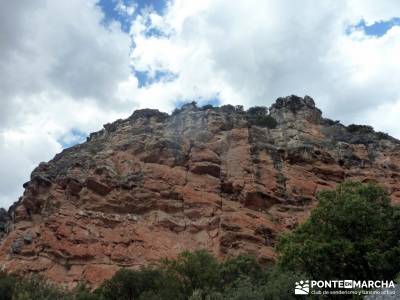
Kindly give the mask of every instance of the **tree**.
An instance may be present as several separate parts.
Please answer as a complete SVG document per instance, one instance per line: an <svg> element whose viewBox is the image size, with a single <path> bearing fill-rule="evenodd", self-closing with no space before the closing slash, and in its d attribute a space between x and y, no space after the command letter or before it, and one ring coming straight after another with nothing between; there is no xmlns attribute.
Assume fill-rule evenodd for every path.
<svg viewBox="0 0 400 300"><path fill-rule="evenodd" d="M163 280L163 276L160 270L150 267L140 269L138 270L121 269L110 279L105 281L96 293L101 295L101 299L114 300L134 300L139 299L140 295L145 292L156 290Z"/></svg>
<svg viewBox="0 0 400 300"><path fill-rule="evenodd" d="M232 284L239 278L247 278L249 282L253 284L257 284L264 279L264 273L260 265L256 260L255 257L244 255L239 255L239 256L231 258L220 264L220 273L221 283L224 285L228 285Z"/></svg>
<svg viewBox="0 0 400 300"><path fill-rule="evenodd" d="M266 127L271 129L276 128L277 124L277 122L272 116L268 114L268 109L265 107L260 106L256 106L248 109L246 113L247 113L247 118L250 124L250 125L254 125L262 127Z"/></svg>
<svg viewBox="0 0 400 300"><path fill-rule="evenodd" d="M204 110L213 109L214 108L213 105L209 104L204 105L201 109Z"/></svg>
<svg viewBox="0 0 400 300"><path fill-rule="evenodd" d="M83 284L79 284L74 290L72 293L74 298L74 300L97 300L99 299L98 295L92 293L88 287L87 287Z"/></svg>
<svg viewBox="0 0 400 300"><path fill-rule="evenodd" d="M194 252L190 252L186 251L180 254L176 260L165 260L163 263L169 278L170 277L175 277L179 283L181 292L187 298L191 296L196 289L211 289L217 286L219 282L219 271L218 273L219 266L218 262L214 256L204 250L199 250Z"/></svg>
<svg viewBox="0 0 400 300"><path fill-rule="evenodd" d="M296 272L290 271L285 271L281 269L276 267L272 267L267 273L267 275L264 287L264 299L273 300L293 300L298 298L293 292L296 282L307 278L307 275ZM307 299L311 298L315 298L310 295Z"/></svg>
<svg viewBox="0 0 400 300"><path fill-rule="evenodd" d="M249 120L251 125L254 125L262 127L266 127L270 129L275 129L278 124L277 122L272 116L268 115L263 116L259 115L258 115L250 119Z"/></svg>
<svg viewBox="0 0 400 300"><path fill-rule="evenodd" d="M384 189L373 184L364 184L353 182L346 182L337 186L336 190L320 192L318 196L319 204L312 212L310 218L291 233L285 235L278 244L279 258L279 266L285 270L303 272L315 279L319 279L390 280L399 272L400 260L400 208L391 206L389 198Z"/></svg>
<svg viewBox="0 0 400 300"><path fill-rule="evenodd" d="M241 277L233 284L225 286L223 294L223 300L257 300L264 299L264 290L262 286L256 285L252 283L249 277Z"/></svg>
<svg viewBox="0 0 400 300"><path fill-rule="evenodd" d="M65 290L48 281L40 276L34 275L26 278L22 278L18 280L14 288L12 300L29 300L33 299L38 300L67 300L71 299L69 293Z"/></svg>
<svg viewBox="0 0 400 300"><path fill-rule="evenodd" d="M10 276L6 273L2 271L0 271L0 300L11 300L12 298L14 287L16 283L16 279L12 276Z"/></svg>
<svg viewBox="0 0 400 300"><path fill-rule="evenodd" d="M247 114L251 116L264 116L268 114L268 109L266 107L260 106L256 106L252 107L247 110Z"/></svg>

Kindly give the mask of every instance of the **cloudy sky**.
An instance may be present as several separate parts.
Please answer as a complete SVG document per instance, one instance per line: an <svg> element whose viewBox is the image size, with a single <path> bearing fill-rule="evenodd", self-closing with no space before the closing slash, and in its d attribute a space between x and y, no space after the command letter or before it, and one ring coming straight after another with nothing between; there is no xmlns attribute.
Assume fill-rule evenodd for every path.
<svg viewBox="0 0 400 300"><path fill-rule="evenodd" d="M400 5L398 0L305 0L301 1L285 0L91 0L17 0L13 1L1 1L0 20L0 206L10 206L22 193L22 184L29 179L30 171L41 161L47 161L64 148L84 140L88 133L101 129L102 124L130 115L135 109L149 107L169 112L186 101L217 104L270 105L277 97L292 94L311 95L327 117L349 123L369 124L400 139Z"/></svg>

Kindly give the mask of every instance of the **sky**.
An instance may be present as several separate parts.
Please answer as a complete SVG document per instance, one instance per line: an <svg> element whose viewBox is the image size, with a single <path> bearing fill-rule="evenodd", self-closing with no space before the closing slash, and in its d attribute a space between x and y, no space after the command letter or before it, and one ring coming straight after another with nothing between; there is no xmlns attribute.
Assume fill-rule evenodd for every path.
<svg viewBox="0 0 400 300"><path fill-rule="evenodd" d="M39 162L49 160L65 148L83 141L90 132L100 130L105 123L129 116L136 109L149 107L168 112L188 101L196 101L201 105L212 103L216 105L230 104L248 107L256 105L270 106L277 97L294 94L312 96L325 116L345 123L368 124L379 130L400 138L400 5L398 0L305 0L301 1L283 0L75 0L64 1L43 0L2 1L0 14L0 206L7 207L23 194L22 184L29 180L30 173Z"/></svg>

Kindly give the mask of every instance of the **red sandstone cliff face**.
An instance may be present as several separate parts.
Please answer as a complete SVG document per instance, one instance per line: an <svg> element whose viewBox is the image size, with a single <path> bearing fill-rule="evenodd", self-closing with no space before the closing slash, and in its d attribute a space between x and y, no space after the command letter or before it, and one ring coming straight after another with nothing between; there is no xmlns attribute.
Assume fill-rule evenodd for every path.
<svg viewBox="0 0 400 300"><path fill-rule="evenodd" d="M171 116L152 110L137 110L130 118L105 125L103 130L91 135L87 142L65 150L48 163L41 163L33 172L20 201L3 216L2 237L0 244L0 263L5 269L22 273L35 272L40 273L57 282L71 286L83 280L94 286L108 278L120 267L134 267L155 262L164 257L174 257L183 250L208 249L220 258L245 252L256 255L260 261L267 264L276 258L273 248L278 234L293 228L306 218L316 201L315 196L319 190L333 188L335 184L347 179L378 182L387 188L394 203L400 203L400 142L390 137L373 132L367 127L346 127L337 122L322 118L312 99L292 96L278 99L269 112L279 122L275 130L251 125L245 112L228 106L211 109L200 109L190 104Z"/></svg>

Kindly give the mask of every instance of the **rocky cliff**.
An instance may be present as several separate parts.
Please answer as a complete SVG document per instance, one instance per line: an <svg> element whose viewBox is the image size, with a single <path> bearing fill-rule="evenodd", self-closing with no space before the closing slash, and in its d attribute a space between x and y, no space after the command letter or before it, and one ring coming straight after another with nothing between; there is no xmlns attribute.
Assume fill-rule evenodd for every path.
<svg viewBox="0 0 400 300"><path fill-rule="evenodd" d="M104 125L104 129L91 135L86 142L65 150L48 163L42 163L32 172L31 180L24 185L25 191L20 200L7 211L0 209L0 263L6 270L24 273L40 273L55 281L72 286L81 279L94 286L110 276L120 267L136 267L155 262L164 257L174 257L183 250L208 249L220 258L245 252L256 255L261 262L267 264L273 262L275 255L273 248L279 234L294 227L305 219L316 202L315 196L318 191L333 188L335 184L346 179L377 182L386 187L394 204L400 202L400 142L367 126L352 125L347 127L338 122L323 118L310 97L291 96L279 99L269 109L269 122L262 122L266 111L255 110L246 112L240 107L227 106L199 108L189 103L171 115L148 109L136 111L127 119Z"/></svg>

